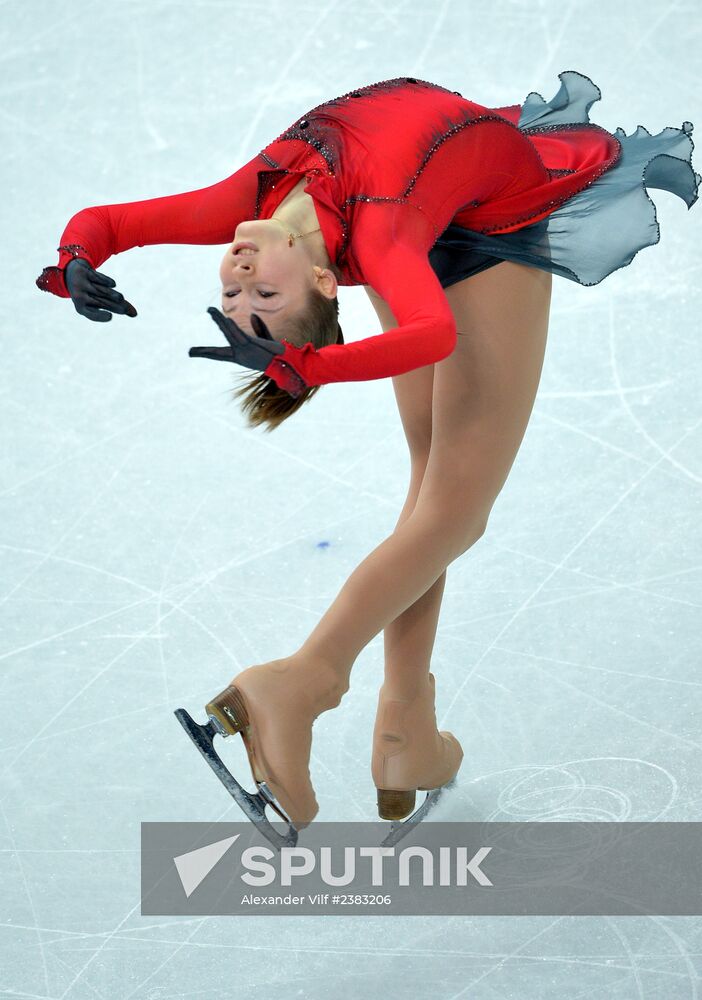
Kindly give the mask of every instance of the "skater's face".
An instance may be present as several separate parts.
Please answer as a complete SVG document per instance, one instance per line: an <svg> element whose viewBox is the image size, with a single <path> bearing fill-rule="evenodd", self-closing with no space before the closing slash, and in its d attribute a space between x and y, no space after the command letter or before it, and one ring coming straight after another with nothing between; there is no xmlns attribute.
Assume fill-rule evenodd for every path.
<svg viewBox="0 0 702 1000"><path fill-rule="evenodd" d="M249 317L253 311L262 318L275 340L280 340L284 333L283 327L287 318L305 310L310 287L316 287L325 294L329 284L330 272L314 264L307 250L298 239L291 248L288 244L287 229L275 219L243 221L236 229L235 236L220 265L220 277L222 284L222 312L231 318L247 333L255 335ZM252 242L258 249L254 252L234 253L235 246L243 242ZM336 282L331 275L336 294Z"/></svg>

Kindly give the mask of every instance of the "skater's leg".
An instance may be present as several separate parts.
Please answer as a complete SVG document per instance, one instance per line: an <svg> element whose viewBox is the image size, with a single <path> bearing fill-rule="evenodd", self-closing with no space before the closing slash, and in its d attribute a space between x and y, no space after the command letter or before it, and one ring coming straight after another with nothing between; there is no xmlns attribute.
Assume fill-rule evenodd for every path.
<svg viewBox="0 0 702 1000"><path fill-rule="evenodd" d="M412 698L428 675L446 577L445 570L430 588L396 618L384 627L384 688L389 697ZM414 509L424 476L431 446L434 364L392 378L399 413L409 452L411 471L408 494L395 529L406 521ZM367 292L384 332L397 327L397 321L388 304L368 287Z"/></svg>
<svg viewBox="0 0 702 1000"><path fill-rule="evenodd" d="M334 706L348 687L351 666L366 644L429 591L450 564L483 534L491 508L510 470L525 431L541 373L547 331L551 284L550 273L505 261L466 280L464 289L447 295L455 315L459 335L453 354L434 366L431 445L415 507L390 537L370 554L351 575L329 609L297 652L285 659L253 667L234 679L238 696L243 696L250 723L249 735L264 777L293 819L307 824L318 810L308 771L312 722L320 712Z"/></svg>
<svg viewBox="0 0 702 1000"><path fill-rule="evenodd" d="M366 644L427 592L450 564L483 534L492 505L504 484L524 434L540 378L546 340L552 279L550 273L505 261L466 280L449 300L457 320L458 338L453 354L434 366L431 446L427 466L414 510L402 524L356 568L312 633L290 660L327 665L337 675L340 690L346 690L352 664Z"/></svg>
<svg viewBox="0 0 702 1000"><path fill-rule="evenodd" d="M429 672L447 574L445 568L431 586L416 600L384 627L384 689L387 697L406 699L414 697L418 689L426 679ZM409 518L415 507L419 489L411 485L407 500L396 526L396 530Z"/></svg>

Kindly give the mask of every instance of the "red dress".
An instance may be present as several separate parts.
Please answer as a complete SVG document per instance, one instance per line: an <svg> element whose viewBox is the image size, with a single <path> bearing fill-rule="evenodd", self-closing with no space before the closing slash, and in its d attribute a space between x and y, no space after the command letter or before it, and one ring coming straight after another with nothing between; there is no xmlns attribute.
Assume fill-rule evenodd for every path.
<svg viewBox="0 0 702 1000"><path fill-rule="evenodd" d="M341 270L341 285L369 285L387 301L399 324L393 330L357 341L315 349L310 342L299 349L287 343L265 372L290 391L289 364L308 385L389 377L442 360L452 352L456 341L455 321L428 255L445 233L472 234L500 259L520 259L513 240L585 193L620 161L625 133L614 135L590 121L558 121L561 90L549 105L533 93L524 104L490 109L436 84L411 78L400 78L363 87L312 109L229 178L204 189L143 201L87 208L72 217L62 235L58 268L45 268L37 286L67 298L62 269L73 256L84 257L96 269L112 255L136 246L166 243L227 244L240 221L269 217L304 174L330 258ZM532 262L558 272L558 262L547 256ZM588 78L568 71L570 87ZM586 119L589 105L576 112ZM573 100L568 103L571 118L576 111ZM536 124L524 125L525 112Z"/></svg>

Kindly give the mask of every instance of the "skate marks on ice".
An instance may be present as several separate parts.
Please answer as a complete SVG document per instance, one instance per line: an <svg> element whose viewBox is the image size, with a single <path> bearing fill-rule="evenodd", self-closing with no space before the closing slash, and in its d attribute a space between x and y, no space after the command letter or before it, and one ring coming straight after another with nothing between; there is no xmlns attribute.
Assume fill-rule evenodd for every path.
<svg viewBox="0 0 702 1000"><path fill-rule="evenodd" d="M173 713L210 767L246 815L259 829L263 836L279 850L283 847L293 847L297 845L298 832L276 801L271 791L264 782L256 780L258 790L256 794L252 794L245 790L233 776L214 749L214 735L228 736L211 715L207 724L203 725L196 723L185 709L178 709ZM266 816L265 809L268 804L285 822L288 828L285 834L277 832Z"/></svg>
<svg viewBox="0 0 702 1000"><path fill-rule="evenodd" d="M396 821L391 822L389 832L380 844L384 847L390 847L395 845L404 837L435 807L445 790L454 787L456 783L455 777L442 786L428 791L424 801L406 820L400 822Z"/></svg>

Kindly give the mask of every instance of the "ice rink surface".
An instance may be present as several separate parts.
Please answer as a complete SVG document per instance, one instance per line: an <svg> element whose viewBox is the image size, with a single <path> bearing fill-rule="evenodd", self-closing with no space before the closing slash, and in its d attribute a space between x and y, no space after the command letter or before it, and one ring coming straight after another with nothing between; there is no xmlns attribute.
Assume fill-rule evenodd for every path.
<svg viewBox="0 0 702 1000"><path fill-rule="evenodd" d="M35 277L53 263L65 223L80 208L194 190L228 176L312 106L365 84L408 74L439 83L489 107L522 102L533 89L550 99L567 68L587 74L603 91L590 120L607 128L659 130L689 120L702 130L698 65L702 17L697 3L417 2L244 3L213 0L2 4L2 190L3 246L0 538L1 585L0 996L41 1000L174 1000L217 997L394 1000L694 999L700 995L701 921L695 918L451 917L148 918L140 916L139 839L141 821L238 821L242 815L184 737L172 710L184 705L195 715L240 669L296 651L359 562L393 530L408 488L409 460L390 380L331 384L273 434L249 429L231 396L232 367L188 359L190 345L216 342L206 308L218 303L220 247L139 247L102 265L140 314L101 325L78 316L70 302L37 291ZM450 566L434 655L439 726L456 732L466 752L457 787L436 810L436 818L459 820L587 819L692 821L700 819L700 664L702 440L699 247L702 210L655 190L661 241L593 288L554 278L549 340L541 386L521 450L480 542ZM315 724L311 769L323 820L376 819L369 748L384 654L381 634L357 658L347 698ZM347 341L380 331L362 288L342 288L339 305Z"/></svg>

